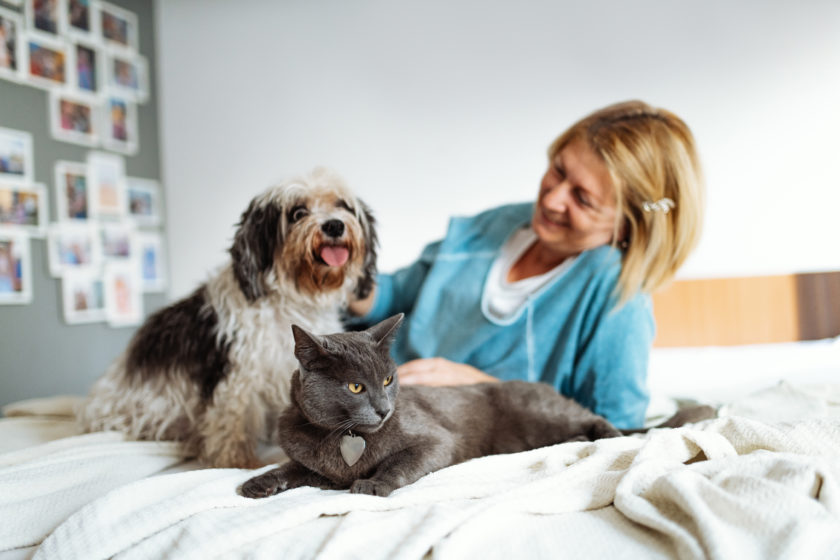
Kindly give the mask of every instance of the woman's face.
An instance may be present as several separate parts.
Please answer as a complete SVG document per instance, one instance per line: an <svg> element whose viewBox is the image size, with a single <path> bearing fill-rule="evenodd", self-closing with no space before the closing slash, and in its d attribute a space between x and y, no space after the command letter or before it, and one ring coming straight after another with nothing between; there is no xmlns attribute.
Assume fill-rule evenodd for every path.
<svg viewBox="0 0 840 560"><path fill-rule="evenodd" d="M532 226L543 247L564 258L611 242L616 218L616 201L612 182L604 162L580 139L572 141L556 154L542 180L535 208Z"/></svg>

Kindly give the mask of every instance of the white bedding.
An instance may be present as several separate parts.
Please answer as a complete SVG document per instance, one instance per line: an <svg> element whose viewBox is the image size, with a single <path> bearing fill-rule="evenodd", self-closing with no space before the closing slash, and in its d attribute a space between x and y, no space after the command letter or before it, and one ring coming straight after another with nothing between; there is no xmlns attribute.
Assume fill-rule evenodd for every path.
<svg viewBox="0 0 840 560"><path fill-rule="evenodd" d="M720 404L730 403L741 399L759 390L773 387L782 381L799 386L840 383L840 337L829 339L783 343L733 346L682 348L655 348L651 354L648 375L648 384L652 395L679 398L707 403Z"/></svg>
<svg viewBox="0 0 840 560"><path fill-rule="evenodd" d="M725 404L718 419L674 430L655 430L647 435L558 445L523 453L482 458L435 472L385 499L302 487L261 501L238 496L236 487L259 471L204 469L182 458L172 443L131 442L114 433L78 435L68 412L73 399L45 399L7 407L0 422L0 560L23 558L212 558L216 557L285 558L465 558L546 558L840 558L840 367L833 369L834 354L823 353L822 374L801 377L822 385L806 387L778 380L797 378L778 369L760 378L759 391L749 394L709 361L705 400ZM695 359L679 376L690 385L704 363ZM270 461L283 460L277 449L266 449L261 456ZM663 379L653 370L652 389L661 390ZM697 395L690 389L669 393L680 398ZM821 346L835 352L836 340Z"/></svg>
<svg viewBox="0 0 840 560"><path fill-rule="evenodd" d="M0 549L24 558L203 558L239 556L274 558L420 558L429 553L434 558L555 556L629 558L768 558L840 558L840 423L835 402L828 407L832 417L777 424L743 417L726 417L679 429L588 443L568 443L523 453L483 458L438 471L386 498L304 488L259 501L240 497L235 489L255 472L232 469L195 469L195 464L183 462L173 444L125 441L119 434L103 433L67 437L0 453ZM55 416L25 416L0 419L0 442L21 431L46 439L72 431L70 420ZM775 400L787 394L808 395L787 385L772 395Z"/></svg>

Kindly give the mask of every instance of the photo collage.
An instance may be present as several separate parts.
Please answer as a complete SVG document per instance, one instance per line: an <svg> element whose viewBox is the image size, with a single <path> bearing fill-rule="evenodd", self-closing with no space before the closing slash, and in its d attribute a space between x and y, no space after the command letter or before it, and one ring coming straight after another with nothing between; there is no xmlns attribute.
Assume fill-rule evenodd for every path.
<svg viewBox="0 0 840 560"><path fill-rule="evenodd" d="M49 274L61 280L63 315L66 324L105 322L113 326L138 325L143 319L142 293L165 291L166 281L160 185L156 180L126 176L124 157L138 152L137 105L148 100L149 83L146 59L138 53L138 25L136 15L117 6L98 0L5 0L0 8L0 79L48 90L49 134L56 140L90 147L84 161L54 161L53 189L35 181L32 133L0 126L0 304L25 304L33 301L30 239L45 239ZM54 192L54 221L50 221L50 191Z"/></svg>

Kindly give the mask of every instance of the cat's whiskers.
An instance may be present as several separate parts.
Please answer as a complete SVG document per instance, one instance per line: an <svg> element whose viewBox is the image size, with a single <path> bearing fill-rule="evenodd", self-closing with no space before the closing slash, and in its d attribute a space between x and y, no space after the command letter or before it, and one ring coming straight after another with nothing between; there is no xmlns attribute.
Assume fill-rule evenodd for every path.
<svg viewBox="0 0 840 560"><path fill-rule="evenodd" d="M325 443L329 441L332 437L343 435L344 431L350 430L358 424L351 419L347 419L342 422L325 437L323 441Z"/></svg>

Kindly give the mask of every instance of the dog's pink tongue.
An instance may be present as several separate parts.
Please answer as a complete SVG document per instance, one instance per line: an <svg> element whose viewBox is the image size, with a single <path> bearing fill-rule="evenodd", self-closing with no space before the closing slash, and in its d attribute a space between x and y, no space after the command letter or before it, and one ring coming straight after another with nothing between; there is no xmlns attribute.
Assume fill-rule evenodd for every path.
<svg viewBox="0 0 840 560"><path fill-rule="evenodd" d="M322 248L320 256L329 266L338 267L343 266L348 259L350 253L346 247L330 246L326 246Z"/></svg>

